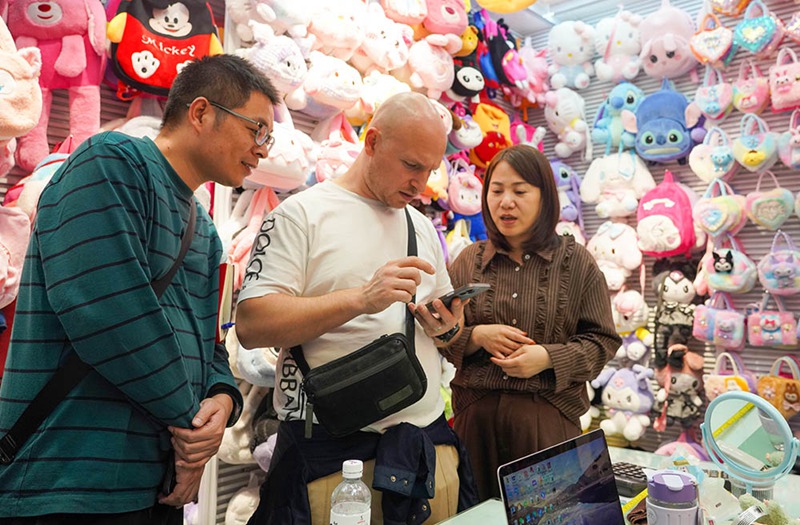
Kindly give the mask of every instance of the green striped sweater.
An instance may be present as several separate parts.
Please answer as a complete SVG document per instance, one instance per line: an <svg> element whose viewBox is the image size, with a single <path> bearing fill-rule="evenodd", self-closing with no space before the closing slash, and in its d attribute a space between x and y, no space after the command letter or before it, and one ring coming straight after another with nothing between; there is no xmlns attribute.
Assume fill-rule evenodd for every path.
<svg viewBox="0 0 800 525"><path fill-rule="evenodd" d="M211 387L219 383L236 387L225 355L214 350L218 294L218 267L222 247L210 218L199 206L193 241L183 263L159 303L149 283L166 273L179 252L181 234L188 220L189 206L198 206L192 194L151 140L133 138L113 132L96 135L79 147L43 190L23 272L7 363L0 390L0 436L6 432L71 351L93 366L93 370L66 398L21 449L12 465L0 466L0 516L26 516L53 513L122 513L154 505L170 442L166 425L190 428L192 417Z"/></svg>

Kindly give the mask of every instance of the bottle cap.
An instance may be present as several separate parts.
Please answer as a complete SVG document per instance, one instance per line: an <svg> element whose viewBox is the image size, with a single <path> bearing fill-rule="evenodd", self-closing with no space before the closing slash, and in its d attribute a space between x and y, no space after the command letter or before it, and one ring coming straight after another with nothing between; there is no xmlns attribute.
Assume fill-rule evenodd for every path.
<svg viewBox="0 0 800 525"><path fill-rule="evenodd" d="M687 503L697 500L697 483L694 477L689 474L680 471L670 470L662 470L654 473L652 477L648 480L648 496L663 502L672 503Z"/></svg>
<svg viewBox="0 0 800 525"><path fill-rule="evenodd" d="M361 478L363 471L363 464L361 460L347 460L343 462L342 472L344 478Z"/></svg>

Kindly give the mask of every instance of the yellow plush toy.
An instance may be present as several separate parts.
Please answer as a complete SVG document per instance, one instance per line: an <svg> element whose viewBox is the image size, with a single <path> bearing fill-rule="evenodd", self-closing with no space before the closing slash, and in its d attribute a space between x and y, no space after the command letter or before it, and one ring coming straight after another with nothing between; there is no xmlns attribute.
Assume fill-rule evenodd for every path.
<svg viewBox="0 0 800 525"><path fill-rule="evenodd" d="M534 4L537 0L476 0L478 5L490 11L498 13L513 13L525 9Z"/></svg>

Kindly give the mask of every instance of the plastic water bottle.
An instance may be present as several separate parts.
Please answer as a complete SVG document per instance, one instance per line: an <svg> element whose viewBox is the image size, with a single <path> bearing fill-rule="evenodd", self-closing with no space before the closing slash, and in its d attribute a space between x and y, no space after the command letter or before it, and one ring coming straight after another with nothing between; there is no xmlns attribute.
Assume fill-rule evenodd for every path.
<svg viewBox="0 0 800 525"><path fill-rule="evenodd" d="M344 479L335 489L332 494L331 499L330 525L369 525L371 514L371 493L369 488L361 479L363 471L363 463L359 460L348 460L343 463L342 473Z"/></svg>

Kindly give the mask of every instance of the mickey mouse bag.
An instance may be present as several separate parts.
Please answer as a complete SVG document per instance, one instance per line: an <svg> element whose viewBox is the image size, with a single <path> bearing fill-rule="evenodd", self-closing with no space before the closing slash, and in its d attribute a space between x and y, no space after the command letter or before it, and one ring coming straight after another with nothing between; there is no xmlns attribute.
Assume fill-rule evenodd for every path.
<svg viewBox="0 0 800 525"><path fill-rule="evenodd" d="M120 82L117 95L124 100L136 96L129 88L146 93L166 97L175 77L185 65L204 56L222 54L222 48L208 3L197 0L122 0L116 14L108 24L107 36L111 43L111 53L113 68Z"/></svg>

